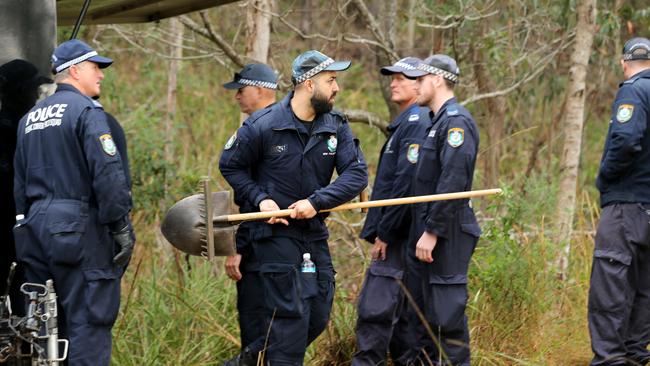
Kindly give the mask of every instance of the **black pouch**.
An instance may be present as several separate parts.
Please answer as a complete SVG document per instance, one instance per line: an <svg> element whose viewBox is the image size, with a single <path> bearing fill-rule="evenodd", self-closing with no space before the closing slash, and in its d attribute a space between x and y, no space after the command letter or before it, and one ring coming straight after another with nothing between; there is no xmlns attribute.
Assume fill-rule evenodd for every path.
<svg viewBox="0 0 650 366"><path fill-rule="evenodd" d="M112 269L87 269L83 271L86 282L86 304L88 311L88 320L90 324L105 326L113 326L118 314L120 299L120 277L116 271Z"/></svg>
<svg viewBox="0 0 650 366"><path fill-rule="evenodd" d="M384 266L380 266L374 263L368 268L364 285L358 303L358 313L361 320L372 322L391 322L394 317L401 299L400 292L401 287L399 282L403 277L403 271L397 269Z"/></svg>
<svg viewBox="0 0 650 366"><path fill-rule="evenodd" d="M294 265L282 263L265 263L260 266L260 270L264 291L264 301L269 311L280 317L301 317L303 313L302 296L302 284L298 277L298 272Z"/></svg>

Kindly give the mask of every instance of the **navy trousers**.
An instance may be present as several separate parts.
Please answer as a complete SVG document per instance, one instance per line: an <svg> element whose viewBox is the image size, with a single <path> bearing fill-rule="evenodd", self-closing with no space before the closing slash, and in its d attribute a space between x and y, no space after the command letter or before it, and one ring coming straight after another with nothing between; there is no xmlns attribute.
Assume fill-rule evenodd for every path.
<svg viewBox="0 0 650 366"><path fill-rule="evenodd" d="M611 204L603 208L599 225L597 229L589 293L588 316L592 348L594 356L590 364L594 366L601 365L644 365L650 362L650 353L647 349L650 339L650 215L642 205L634 203Z"/></svg>
<svg viewBox="0 0 650 366"><path fill-rule="evenodd" d="M356 331L357 350L352 361L352 365L386 365L387 354L389 350L395 365L406 365L412 356L411 352L415 344L415 333L410 325L411 320L408 313L409 304L404 290L409 291L418 285L409 286L409 279L405 268L407 239L403 242L387 245L386 261L374 260L368 268L357 306L358 316Z"/></svg>
<svg viewBox="0 0 650 366"><path fill-rule="evenodd" d="M106 227L98 224L96 211L88 207L88 203L74 200L43 200L33 204L26 217L14 230L18 260L24 265L26 281L43 284L49 279L53 279L57 294L59 337L69 340L68 366L86 365L109 365L111 350L111 329L119 312L120 290L120 279L124 269L115 266L112 261L116 249Z"/></svg>
<svg viewBox="0 0 650 366"><path fill-rule="evenodd" d="M323 332L329 319L334 293L334 271L328 246L326 240L310 242L288 237L275 236L252 240L254 253L260 264L260 272L265 310L264 335L251 343L250 347L253 352L265 350L265 362L273 366L280 365L302 365L307 346ZM316 265L317 273L302 273L300 269L303 253L310 253L311 259ZM267 328L269 337L265 338Z"/></svg>

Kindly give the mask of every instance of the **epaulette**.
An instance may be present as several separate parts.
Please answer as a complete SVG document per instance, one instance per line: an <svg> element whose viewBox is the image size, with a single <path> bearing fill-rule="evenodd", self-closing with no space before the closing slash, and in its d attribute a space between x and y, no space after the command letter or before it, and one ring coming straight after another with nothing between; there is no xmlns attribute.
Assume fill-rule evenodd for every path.
<svg viewBox="0 0 650 366"><path fill-rule="evenodd" d="M251 114L244 122L244 124L253 124L263 116L271 112L272 111L272 107L273 105L270 106L256 111Z"/></svg>
<svg viewBox="0 0 650 366"><path fill-rule="evenodd" d="M103 110L103 106L99 101L95 100L92 100L93 105L98 108L102 108Z"/></svg>
<svg viewBox="0 0 650 366"><path fill-rule="evenodd" d="M330 113L341 118L347 122L348 120L347 116L341 111L334 109L329 112Z"/></svg>
<svg viewBox="0 0 650 366"><path fill-rule="evenodd" d="M447 114L447 116L454 116L459 115L460 112L457 106L455 105L453 105L449 107L446 112Z"/></svg>
<svg viewBox="0 0 650 366"><path fill-rule="evenodd" d="M417 113L413 113L409 115L407 119L410 122L416 122L420 120L420 115Z"/></svg>

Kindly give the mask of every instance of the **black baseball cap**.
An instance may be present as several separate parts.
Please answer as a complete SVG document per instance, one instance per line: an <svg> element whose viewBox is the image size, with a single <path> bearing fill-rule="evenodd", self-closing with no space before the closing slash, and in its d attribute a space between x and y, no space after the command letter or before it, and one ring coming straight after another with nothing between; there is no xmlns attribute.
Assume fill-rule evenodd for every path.
<svg viewBox="0 0 650 366"><path fill-rule="evenodd" d="M437 54L428 57L417 65L416 70L411 70L402 72L409 77L420 77L429 74L440 75L444 78L454 83L458 82L460 71L455 60L449 56L441 54Z"/></svg>
<svg viewBox="0 0 650 366"><path fill-rule="evenodd" d="M640 37L636 37L627 41L624 46L623 51L623 60L627 61L634 60L650 60L650 41L646 38Z"/></svg>
<svg viewBox="0 0 650 366"><path fill-rule="evenodd" d="M382 75L391 75L396 73L400 73L404 74L404 72L408 71L412 71L417 69L417 65L423 61L418 58L414 57L407 57L399 60L390 66L381 67L380 71Z"/></svg>
<svg viewBox="0 0 650 366"><path fill-rule="evenodd" d="M337 61L316 50L310 50L299 55L292 63L292 81L294 85L299 84L323 71L342 71L347 69L351 66L351 61Z"/></svg>
<svg viewBox="0 0 650 366"><path fill-rule="evenodd" d="M84 61L90 61L96 63L101 68L105 68L109 66L113 63L112 59L98 55L98 53L88 45L82 41L77 39L73 39L62 43L55 49L51 57L52 65L52 72L56 74L76 64L78 64Z"/></svg>
<svg viewBox="0 0 650 366"><path fill-rule="evenodd" d="M234 74L233 81L223 84L223 87L227 89L239 89L248 86L256 86L270 89L277 90L278 86L277 82L278 78L276 73L267 65L258 63L254 63L243 66L245 67L239 72Z"/></svg>

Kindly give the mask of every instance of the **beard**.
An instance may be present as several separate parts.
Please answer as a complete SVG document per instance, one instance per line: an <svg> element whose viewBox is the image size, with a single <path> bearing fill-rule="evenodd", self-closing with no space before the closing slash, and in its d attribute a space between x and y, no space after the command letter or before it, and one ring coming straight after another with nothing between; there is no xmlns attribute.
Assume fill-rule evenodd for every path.
<svg viewBox="0 0 650 366"><path fill-rule="evenodd" d="M423 95L421 94L417 96L416 103L420 106L428 106L431 101L433 98L433 96L431 95Z"/></svg>
<svg viewBox="0 0 650 366"><path fill-rule="evenodd" d="M310 100L312 107L317 115L326 113L330 112L333 108L333 102L330 100L335 97L336 93L335 91L329 98L322 93L316 89Z"/></svg>

